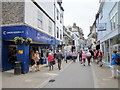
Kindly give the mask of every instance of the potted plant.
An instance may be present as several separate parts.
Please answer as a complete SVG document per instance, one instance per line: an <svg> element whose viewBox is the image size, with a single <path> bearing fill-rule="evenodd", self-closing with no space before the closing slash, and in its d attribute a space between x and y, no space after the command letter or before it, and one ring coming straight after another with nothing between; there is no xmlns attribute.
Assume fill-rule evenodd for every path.
<svg viewBox="0 0 120 90"><path fill-rule="evenodd" d="M26 44L30 44L32 41L32 39L30 38L26 38L25 42Z"/></svg>
<svg viewBox="0 0 120 90"><path fill-rule="evenodd" d="M14 38L15 44L23 44L24 39L21 37L16 37Z"/></svg>

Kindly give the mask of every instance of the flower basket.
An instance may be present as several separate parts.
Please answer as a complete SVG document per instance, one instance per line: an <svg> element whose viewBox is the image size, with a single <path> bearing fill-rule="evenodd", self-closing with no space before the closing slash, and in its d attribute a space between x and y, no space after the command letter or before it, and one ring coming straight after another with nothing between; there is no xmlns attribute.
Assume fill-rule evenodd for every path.
<svg viewBox="0 0 120 90"><path fill-rule="evenodd" d="M31 43L32 41L32 39L30 38L26 38L25 43L27 45Z"/></svg>
<svg viewBox="0 0 120 90"><path fill-rule="evenodd" d="M16 37L14 38L15 44L21 44L19 45L23 44L24 39L21 37Z"/></svg>

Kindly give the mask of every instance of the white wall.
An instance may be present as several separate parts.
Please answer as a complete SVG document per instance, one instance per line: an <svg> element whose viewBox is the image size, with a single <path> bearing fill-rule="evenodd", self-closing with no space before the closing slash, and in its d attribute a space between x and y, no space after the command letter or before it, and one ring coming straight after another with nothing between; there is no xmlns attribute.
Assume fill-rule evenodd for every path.
<svg viewBox="0 0 120 90"><path fill-rule="evenodd" d="M35 0L43 9L44 7L44 9L47 13L47 15L48 13L53 20L54 18L54 0Z"/></svg>
<svg viewBox="0 0 120 90"><path fill-rule="evenodd" d="M49 35L54 36L54 24L51 20L52 24L52 32L50 32L52 33L48 32L48 28L49 20L50 20L42 11L41 12L39 8L37 8L37 6L31 1L27 2L25 4L25 23L43 32ZM43 24L42 29L38 28L38 19L37 21L38 15L38 10L42 13L43 19Z"/></svg>
<svg viewBox="0 0 120 90"><path fill-rule="evenodd" d="M59 38L56 38L61 41L63 41L63 31L64 19L64 15L63 16L62 21L61 19L62 23L60 23L60 14L64 14L64 12L61 10L59 4L58 5L57 0L55 0L55 16L56 26L56 30L58 26L59 30ZM59 20L57 20L57 9L59 12ZM62 40L60 38L60 29L62 32ZM57 32L56 35L57 37Z"/></svg>
<svg viewBox="0 0 120 90"><path fill-rule="evenodd" d="M112 32L116 32L115 31L111 31L110 18L109 16L110 12L115 4L117 2L105 2L102 10L103 12L103 16L101 19L101 14L100 12L99 19L99 23L106 23L106 31L98 31L98 41L101 40L101 42L102 42L111 37L110 34L112 34L112 36L116 34Z"/></svg>

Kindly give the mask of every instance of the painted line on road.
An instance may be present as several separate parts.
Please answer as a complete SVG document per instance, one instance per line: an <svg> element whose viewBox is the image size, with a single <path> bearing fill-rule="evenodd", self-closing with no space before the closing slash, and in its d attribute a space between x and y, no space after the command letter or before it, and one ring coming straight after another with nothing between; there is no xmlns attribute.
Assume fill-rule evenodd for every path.
<svg viewBox="0 0 120 90"><path fill-rule="evenodd" d="M91 67L93 75L94 84L94 88L99 88L96 75L94 69L93 68L93 64L91 63L92 64Z"/></svg>
<svg viewBox="0 0 120 90"><path fill-rule="evenodd" d="M57 76L52 76L45 81L41 84L34 88L44 88L49 82L49 80L53 79L59 75L55 75ZM56 74L58 74L62 73L72 62L71 62L68 64L62 69Z"/></svg>

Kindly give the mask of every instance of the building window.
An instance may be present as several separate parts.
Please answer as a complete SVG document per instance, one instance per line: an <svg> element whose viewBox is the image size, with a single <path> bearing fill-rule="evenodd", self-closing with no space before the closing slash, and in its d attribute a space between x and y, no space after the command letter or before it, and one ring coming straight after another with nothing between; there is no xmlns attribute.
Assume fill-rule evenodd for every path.
<svg viewBox="0 0 120 90"><path fill-rule="evenodd" d="M115 4L115 5L111 11L109 15L110 20L111 30L115 30L117 28L118 20L118 13L117 4Z"/></svg>
<svg viewBox="0 0 120 90"><path fill-rule="evenodd" d="M60 13L60 23L62 23L62 17Z"/></svg>
<svg viewBox="0 0 120 90"><path fill-rule="evenodd" d="M99 18L102 19L103 17L103 9L100 14L101 17Z"/></svg>
<svg viewBox="0 0 120 90"><path fill-rule="evenodd" d="M60 38L62 41L62 30L60 30Z"/></svg>
<svg viewBox="0 0 120 90"><path fill-rule="evenodd" d="M59 20L59 12L57 8L57 20Z"/></svg>
<svg viewBox="0 0 120 90"><path fill-rule="evenodd" d="M38 20L37 18L38 22L38 28L41 28L42 30L42 26L43 22L42 19L43 17L41 12L39 10L38 13Z"/></svg>
<svg viewBox="0 0 120 90"><path fill-rule="evenodd" d="M57 38L59 38L59 28L57 26Z"/></svg>
<svg viewBox="0 0 120 90"><path fill-rule="evenodd" d="M48 28L48 32L52 34L52 23L49 19Z"/></svg>

